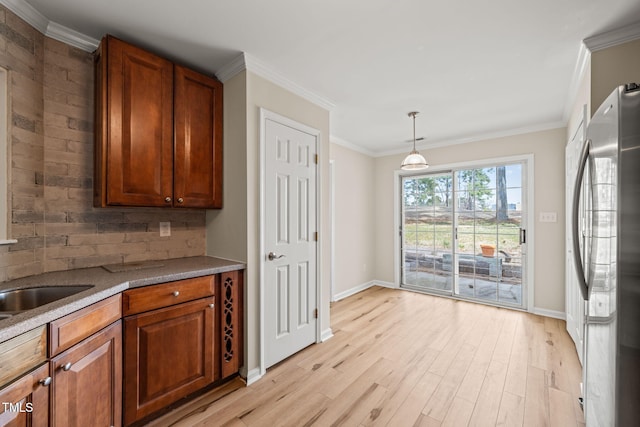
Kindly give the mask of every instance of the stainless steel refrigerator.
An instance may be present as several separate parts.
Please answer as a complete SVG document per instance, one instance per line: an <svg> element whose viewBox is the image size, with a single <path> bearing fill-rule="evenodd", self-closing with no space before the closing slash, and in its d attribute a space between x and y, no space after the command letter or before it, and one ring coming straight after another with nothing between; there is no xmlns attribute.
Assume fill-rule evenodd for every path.
<svg viewBox="0 0 640 427"><path fill-rule="evenodd" d="M587 427L640 426L640 87L634 84L617 87L596 111L587 128L587 140L581 155L573 200L573 253L577 258L575 263L583 297L587 301L585 319L584 410ZM586 259L581 259L580 239L577 220L581 185L588 186L591 193L589 211L590 224L583 243L588 246ZM589 167L588 182L583 182L585 167Z"/></svg>

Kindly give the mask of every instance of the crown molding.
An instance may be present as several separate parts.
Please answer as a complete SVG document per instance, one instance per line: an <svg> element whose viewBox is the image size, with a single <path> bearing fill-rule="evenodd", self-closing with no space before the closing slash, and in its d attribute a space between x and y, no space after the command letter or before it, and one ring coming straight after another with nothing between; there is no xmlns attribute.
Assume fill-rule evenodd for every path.
<svg viewBox="0 0 640 427"><path fill-rule="evenodd" d="M584 43L590 52L594 52L634 40L640 39L640 22L636 23L607 32L589 37L583 40Z"/></svg>
<svg viewBox="0 0 640 427"><path fill-rule="evenodd" d="M223 83L243 71L247 70L307 100L320 107L330 111L336 107L334 103L306 89L270 68L268 65L247 53L243 52L215 73L217 78Z"/></svg>
<svg viewBox="0 0 640 427"><path fill-rule="evenodd" d="M246 53L244 55L246 69L297 95L298 95L323 108L330 111L335 108L335 104L332 102L306 89L270 68L268 65L256 58Z"/></svg>
<svg viewBox="0 0 640 427"><path fill-rule="evenodd" d="M88 52L93 52L99 46L99 41L48 19L24 0L0 0L0 4L6 7L46 36ZM334 103L306 89L273 70L260 60L245 53L243 53L215 73L218 79L223 83L244 70L248 70L321 107L330 111L336 107Z"/></svg>
<svg viewBox="0 0 640 427"><path fill-rule="evenodd" d="M338 145L353 151L355 151L370 157L376 157L376 153L359 145L350 142L340 138L334 135L330 135L330 143Z"/></svg>
<svg viewBox="0 0 640 427"><path fill-rule="evenodd" d="M35 28L44 35L45 35L50 21L43 15L28 3L23 0L0 0L0 4L5 6L19 17Z"/></svg>
<svg viewBox="0 0 640 427"><path fill-rule="evenodd" d="M24 0L0 0L0 3L37 30L44 35L53 39L57 40L85 51L92 52L98 47L99 41L50 20Z"/></svg>
<svg viewBox="0 0 640 427"><path fill-rule="evenodd" d="M100 41L52 21L49 21L45 35L51 38L62 42L88 52L93 52L98 48Z"/></svg>
<svg viewBox="0 0 640 427"><path fill-rule="evenodd" d="M242 53L225 65L216 72L215 73L217 79L224 83L243 71L247 70L246 69L245 53Z"/></svg>
<svg viewBox="0 0 640 427"><path fill-rule="evenodd" d="M547 130L558 129L566 127L566 123L561 121L555 121L529 126L511 129L502 131L485 133L471 137L464 137L455 139L432 142L415 146L418 151L436 148L463 144L507 137L543 131ZM406 154L409 150L406 148L376 152L374 157L382 157L400 154Z"/></svg>

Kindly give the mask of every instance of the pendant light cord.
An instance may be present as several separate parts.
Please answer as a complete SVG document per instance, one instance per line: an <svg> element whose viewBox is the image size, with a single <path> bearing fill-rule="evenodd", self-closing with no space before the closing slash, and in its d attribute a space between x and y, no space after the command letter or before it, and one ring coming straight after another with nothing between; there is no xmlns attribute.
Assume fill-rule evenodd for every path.
<svg viewBox="0 0 640 427"><path fill-rule="evenodd" d="M413 118L413 151L411 152L416 152L416 139L415 135L416 135L415 129L416 123L416 114L417 116L418 112L410 112L408 115Z"/></svg>

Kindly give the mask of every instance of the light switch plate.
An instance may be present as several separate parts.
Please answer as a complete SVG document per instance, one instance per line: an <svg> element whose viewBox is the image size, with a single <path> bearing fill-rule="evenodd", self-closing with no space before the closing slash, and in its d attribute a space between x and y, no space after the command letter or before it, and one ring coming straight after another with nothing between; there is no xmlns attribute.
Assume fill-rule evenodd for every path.
<svg viewBox="0 0 640 427"><path fill-rule="evenodd" d="M553 223L557 222L557 213L555 212L540 212L539 219L540 222L549 222Z"/></svg>
<svg viewBox="0 0 640 427"><path fill-rule="evenodd" d="M159 222L159 226L160 234L161 237L170 237L171 235L171 226L170 222Z"/></svg>

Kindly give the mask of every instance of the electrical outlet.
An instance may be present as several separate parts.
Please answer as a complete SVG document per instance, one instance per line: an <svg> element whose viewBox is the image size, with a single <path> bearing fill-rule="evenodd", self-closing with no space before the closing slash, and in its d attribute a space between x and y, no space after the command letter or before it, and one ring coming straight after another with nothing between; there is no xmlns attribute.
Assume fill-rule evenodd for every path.
<svg viewBox="0 0 640 427"><path fill-rule="evenodd" d="M553 223L557 222L557 213L555 212L540 212L539 217L539 221L542 222L548 222Z"/></svg>
<svg viewBox="0 0 640 427"><path fill-rule="evenodd" d="M163 237L170 237L171 235L171 226L170 222L160 222L159 225L160 236Z"/></svg>

